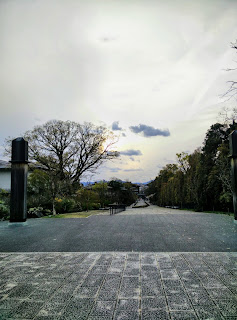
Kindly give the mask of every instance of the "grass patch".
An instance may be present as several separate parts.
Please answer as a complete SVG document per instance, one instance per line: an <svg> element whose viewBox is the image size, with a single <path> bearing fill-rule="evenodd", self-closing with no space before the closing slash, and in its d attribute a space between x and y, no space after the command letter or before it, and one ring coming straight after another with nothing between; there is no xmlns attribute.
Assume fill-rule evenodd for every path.
<svg viewBox="0 0 237 320"><path fill-rule="evenodd" d="M220 214L232 216L234 216L234 213L230 212L220 211L206 211L208 210L202 211L198 211L194 209L180 208L180 210L184 210L188 211L197 212L209 213Z"/></svg>
<svg viewBox="0 0 237 320"><path fill-rule="evenodd" d="M230 212L215 211L204 211L207 213L223 214L225 215L234 216L234 213Z"/></svg>
<svg viewBox="0 0 237 320"><path fill-rule="evenodd" d="M92 215L97 215L101 213L101 211L95 210L90 210L89 212L85 211L73 213L58 214L54 216L53 215L49 216L42 217L45 218L50 218L48 219L54 218L52 219L61 218L86 218Z"/></svg>

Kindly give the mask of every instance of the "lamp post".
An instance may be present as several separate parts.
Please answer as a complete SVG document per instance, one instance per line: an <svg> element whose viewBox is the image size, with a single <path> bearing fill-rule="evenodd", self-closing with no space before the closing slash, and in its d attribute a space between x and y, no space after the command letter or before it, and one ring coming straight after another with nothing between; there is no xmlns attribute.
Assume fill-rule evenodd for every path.
<svg viewBox="0 0 237 320"><path fill-rule="evenodd" d="M27 205L26 201L27 197L27 185L28 163L28 142L21 137L12 140L12 146L11 169L11 191L10 214L10 222L25 222L27 218Z"/></svg>

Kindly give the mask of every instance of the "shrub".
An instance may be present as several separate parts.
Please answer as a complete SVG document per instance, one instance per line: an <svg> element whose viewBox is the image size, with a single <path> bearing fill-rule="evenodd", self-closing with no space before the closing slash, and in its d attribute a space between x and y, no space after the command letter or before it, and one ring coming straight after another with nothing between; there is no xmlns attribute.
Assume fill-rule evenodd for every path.
<svg viewBox="0 0 237 320"><path fill-rule="evenodd" d="M0 219L8 219L10 214L10 210L9 206L5 204L1 199L0 201Z"/></svg>
<svg viewBox="0 0 237 320"><path fill-rule="evenodd" d="M69 198L65 197L61 199L57 198L55 200L55 208L57 213L68 213L77 211L81 211L81 206L80 202L77 201L77 203L73 198Z"/></svg>
<svg viewBox="0 0 237 320"><path fill-rule="evenodd" d="M97 210L101 207L100 203L92 203L91 205L93 209L93 210Z"/></svg>
<svg viewBox="0 0 237 320"><path fill-rule="evenodd" d="M34 208L29 208L27 215L28 218L39 218L43 216L43 208L41 207L32 207Z"/></svg>

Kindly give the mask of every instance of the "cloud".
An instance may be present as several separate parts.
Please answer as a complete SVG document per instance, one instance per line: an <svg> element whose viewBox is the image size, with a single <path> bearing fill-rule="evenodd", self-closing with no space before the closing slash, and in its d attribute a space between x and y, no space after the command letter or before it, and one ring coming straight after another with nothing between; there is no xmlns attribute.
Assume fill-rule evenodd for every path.
<svg viewBox="0 0 237 320"><path fill-rule="evenodd" d="M121 126L120 128L119 125L119 121L116 121L112 123L112 130L116 131L117 130L122 130Z"/></svg>
<svg viewBox="0 0 237 320"><path fill-rule="evenodd" d="M142 152L140 150L136 150L131 149L127 150L121 151L119 152L121 155L130 156L138 156L142 155Z"/></svg>
<svg viewBox="0 0 237 320"><path fill-rule="evenodd" d="M132 132L136 133L140 133L142 132L145 137L160 136L170 136L170 133L168 129L163 130L159 129L155 129L154 127L145 125L146 124L140 124L137 126L131 126L129 127Z"/></svg>
<svg viewBox="0 0 237 320"><path fill-rule="evenodd" d="M112 172L117 172L121 170L121 168L116 167L114 168L113 168L108 169Z"/></svg>
<svg viewBox="0 0 237 320"><path fill-rule="evenodd" d="M126 169L122 171L129 172L134 172L139 171L143 171L143 169Z"/></svg>
<svg viewBox="0 0 237 320"><path fill-rule="evenodd" d="M119 38L116 36L111 36L107 35L109 36L104 36L100 38L100 41L104 42L108 42L115 41Z"/></svg>
<svg viewBox="0 0 237 320"><path fill-rule="evenodd" d="M126 134L124 133L121 134L123 135L121 136L126 137Z"/></svg>

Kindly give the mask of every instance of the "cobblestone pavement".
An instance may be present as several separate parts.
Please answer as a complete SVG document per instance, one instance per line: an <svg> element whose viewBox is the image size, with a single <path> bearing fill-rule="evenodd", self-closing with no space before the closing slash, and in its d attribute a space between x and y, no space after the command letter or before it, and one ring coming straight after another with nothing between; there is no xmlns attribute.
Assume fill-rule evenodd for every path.
<svg viewBox="0 0 237 320"><path fill-rule="evenodd" d="M237 253L137 253L125 252L81 253L54 253L0 253L0 319L19 319L49 320L53 319L68 320L73 319L104 320L113 319L119 320L186 319L237 319Z"/></svg>

